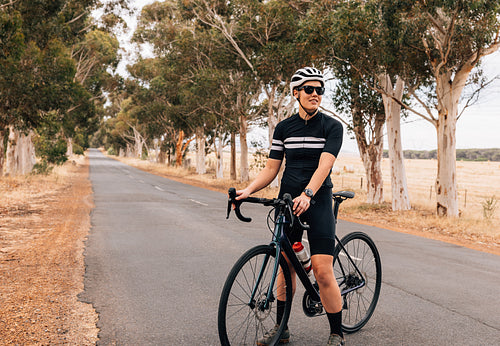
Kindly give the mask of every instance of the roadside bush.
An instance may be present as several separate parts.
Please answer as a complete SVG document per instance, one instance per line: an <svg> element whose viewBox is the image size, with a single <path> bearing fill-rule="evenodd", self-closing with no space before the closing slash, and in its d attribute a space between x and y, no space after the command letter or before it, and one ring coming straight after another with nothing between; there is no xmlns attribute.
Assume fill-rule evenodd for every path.
<svg viewBox="0 0 500 346"><path fill-rule="evenodd" d="M31 174L34 175L47 175L52 171L53 167L53 165L50 165L46 160L42 160L42 161L35 164L32 170Z"/></svg>
<svg viewBox="0 0 500 346"><path fill-rule="evenodd" d="M60 165L64 163L68 159L66 155L67 147L66 141L64 139L60 138L53 139L53 138L38 135L34 140L35 150L37 156L48 163L53 164Z"/></svg>
<svg viewBox="0 0 500 346"><path fill-rule="evenodd" d="M83 147L78 144L73 144L73 153L77 155L82 155L84 154L84 150Z"/></svg>

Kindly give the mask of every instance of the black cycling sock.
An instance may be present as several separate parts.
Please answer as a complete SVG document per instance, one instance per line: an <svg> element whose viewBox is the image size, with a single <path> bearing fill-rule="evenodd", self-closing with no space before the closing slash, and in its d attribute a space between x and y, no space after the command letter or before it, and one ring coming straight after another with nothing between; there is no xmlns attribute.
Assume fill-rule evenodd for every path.
<svg viewBox="0 0 500 346"><path fill-rule="evenodd" d="M280 324L282 320L284 314L286 303L285 301L277 300L277 314L276 321L277 319L277 324ZM289 327L286 324L285 329Z"/></svg>
<svg viewBox="0 0 500 346"><path fill-rule="evenodd" d="M327 311L327 316L329 321L331 332L329 333L333 334L337 334L343 338L343 334L341 325L342 321L342 310L336 313L328 313Z"/></svg>

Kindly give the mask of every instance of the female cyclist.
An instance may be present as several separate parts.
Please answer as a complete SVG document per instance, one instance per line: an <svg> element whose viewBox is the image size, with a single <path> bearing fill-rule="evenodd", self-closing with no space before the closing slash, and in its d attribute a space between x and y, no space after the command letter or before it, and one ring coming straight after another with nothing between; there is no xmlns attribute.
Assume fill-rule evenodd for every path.
<svg viewBox="0 0 500 346"><path fill-rule="evenodd" d="M294 199L293 209L295 214L309 224L308 238L310 246L312 267L319 289L322 303L327 313L330 326L330 335L327 345L345 345L341 328L342 314L342 301L340 291L334 276L333 267L333 254L335 243L335 225L332 208L332 183L330 177L331 170L341 147L343 135L343 128L340 122L318 111L325 89L324 75L317 68L305 67L296 71L292 77L290 86L293 97L299 102L299 112L277 124L274 133L269 158L265 167L245 189L237 191L238 199L245 199L251 194L263 188L272 182L278 173L283 159L286 158L285 168L280 186L279 198L285 193L290 193ZM283 314L285 303L277 298L277 325L256 343L261 346L267 345L276 333ZM302 232L288 229L287 234L292 244L302 239ZM287 326L279 339L281 344L289 342L290 333ZM289 265L292 275L292 292L295 293L296 277L293 267ZM278 275L278 288L284 280L283 274Z"/></svg>

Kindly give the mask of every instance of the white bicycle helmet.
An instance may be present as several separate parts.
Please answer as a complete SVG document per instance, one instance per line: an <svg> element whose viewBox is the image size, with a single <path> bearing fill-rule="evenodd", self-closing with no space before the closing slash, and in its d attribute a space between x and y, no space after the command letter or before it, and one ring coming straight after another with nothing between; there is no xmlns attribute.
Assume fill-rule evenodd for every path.
<svg viewBox="0 0 500 346"><path fill-rule="evenodd" d="M324 77L321 71L313 67L305 67L300 69L295 72L291 79L290 85L290 89L293 96L293 89L300 86L304 83L308 81L317 81L321 82L321 83L324 88L325 82Z"/></svg>

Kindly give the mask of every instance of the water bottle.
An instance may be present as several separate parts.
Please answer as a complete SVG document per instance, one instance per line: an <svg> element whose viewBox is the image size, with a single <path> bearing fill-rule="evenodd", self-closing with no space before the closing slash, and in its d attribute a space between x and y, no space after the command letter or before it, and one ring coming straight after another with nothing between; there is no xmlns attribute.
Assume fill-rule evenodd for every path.
<svg viewBox="0 0 500 346"><path fill-rule="evenodd" d="M292 246L293 249L297 257L301 263L309 278L314 284L315 280L314 274L312 268L311 260L307 250L306 249L301 242L295 242Z"/></svg>

